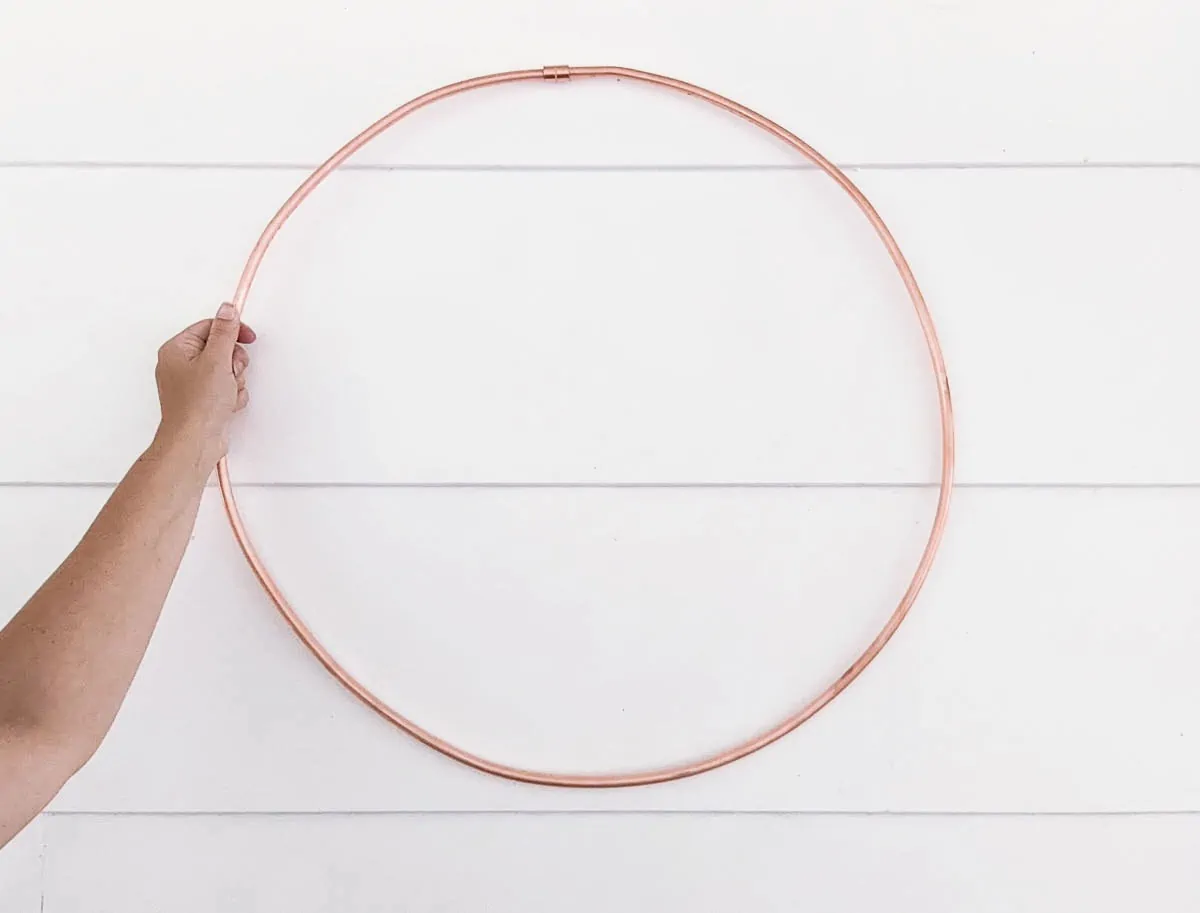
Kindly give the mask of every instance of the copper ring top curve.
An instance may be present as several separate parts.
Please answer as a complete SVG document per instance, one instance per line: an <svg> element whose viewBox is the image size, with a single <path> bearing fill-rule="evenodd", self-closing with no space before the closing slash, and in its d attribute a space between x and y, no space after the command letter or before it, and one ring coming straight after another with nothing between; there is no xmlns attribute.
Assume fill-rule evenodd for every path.
<svg viewBox="0 0 1200 913"><path fill-rule="evenodd" d="M551 66L538 69L509 71L472 78L437 88L396 108L345 144L303 181L268 223L248 257L231 302L241 311L264 256L278 231L314 188L359 149L412 112L445 98L487 86L530 80L564 81L576 78L610 77L650 84L699 98L746 120L783 141L832 178L848 194L873 227L905 284L926 342L936 384L940 416L941 469L939 498L928 540L908 586L883 628L839 677L797 711L746 740L702 758L655 769L605 774L568 774L525 769L493 761L456 746L426 730L384 703L336 660L294 610L256 552L237 507L227 459L217 465L220 489L232 530L253 571L274 604L303 643L338 681L377 713L425 745L479 771L522 782L563 787L600 788L645 785L695 776L738 760L778 740L807 721L848 687L883 649L909 612L930 570L947 521L954 466L954 425L947 373L932 319L911 269L887 226L859 188L836 166L795 134L743 105L698 86L677 79L635 69L609 66L575 67Z"/></svg>

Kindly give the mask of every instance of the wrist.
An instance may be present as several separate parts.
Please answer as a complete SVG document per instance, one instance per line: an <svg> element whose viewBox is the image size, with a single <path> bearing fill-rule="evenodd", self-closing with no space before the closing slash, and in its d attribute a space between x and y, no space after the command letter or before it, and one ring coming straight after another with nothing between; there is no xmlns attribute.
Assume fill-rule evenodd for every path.
<svg viewBox="0 0 1200 913"><path fill-rule="evenodd" d="M211 475L222 452L206 436L184 429L179 429L160 424L150 445L142 455L141 460L161 467L174 476L187 483L203 486Z"/></svg>

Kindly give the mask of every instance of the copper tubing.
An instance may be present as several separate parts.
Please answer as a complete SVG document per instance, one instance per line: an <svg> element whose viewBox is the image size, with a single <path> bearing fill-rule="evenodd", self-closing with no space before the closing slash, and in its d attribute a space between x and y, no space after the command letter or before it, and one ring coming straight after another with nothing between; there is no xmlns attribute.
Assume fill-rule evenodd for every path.
<svg viewBox="0 0 1200 913"><path fill-rule="evenodd" d="M251 251L231 302L241 311L265 253L287 219L325 178L367 143L410 114L441 99L483 87L527 80L563 81L583 77L614 77L653 85L695 96L746 120L789 145L833 179L846 191L874 228L904 282L922 330L932 364L939 405L941 429L941 465L939 498L927 543L913 575L894 612L868 646L837 679L797 711L767 729L707 757L657 769L608 774L567 774L524 769L493 761L456 746L427 731L383 702L336 660L294 610L256 552L238 509L226 459L217 466L220 488L232 530L253 571L273 603L303 643L338 681L377 713L425 745L479 771L522 782L564 787L623 787L652 784L694 776L736 761L778 740L815 715L851 684L884 648L910 610L930 570L945 527L953 482L954 434L951 399L944 360L929 311L910 268L889 229L864 195L841 170L800 138L769 119L728 98L680 80L639 70L608 66L582 67L555 66L485 75L438 88L401 105L348 142L305 179L272 218Z"/></svg>

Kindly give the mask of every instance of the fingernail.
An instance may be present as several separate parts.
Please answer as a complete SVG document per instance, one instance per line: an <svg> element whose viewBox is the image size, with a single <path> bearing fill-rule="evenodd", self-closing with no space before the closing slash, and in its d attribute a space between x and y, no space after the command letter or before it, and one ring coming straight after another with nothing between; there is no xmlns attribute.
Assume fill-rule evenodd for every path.
<svg viewBox="0 0 1200 913"><path fill-rule="evenodd" d="M221 320L233 320L237 318L237 312L231 303L223 303L219 308L216 317Z"/></svg>

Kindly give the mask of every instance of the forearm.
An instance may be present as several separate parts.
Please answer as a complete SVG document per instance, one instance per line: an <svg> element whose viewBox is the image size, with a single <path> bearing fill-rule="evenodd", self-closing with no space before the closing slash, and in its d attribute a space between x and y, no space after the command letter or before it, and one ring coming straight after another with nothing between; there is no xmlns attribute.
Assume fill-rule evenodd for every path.
<svg viewBox="0 0 1200 913"><path fill-rule="evenodd" d="M205 482L227 446L231 417L249 402L244 377L249 358L242 344L254 342L254 332L240 323L235 307L225 303L214 318L193 324L160 347L156 375L163 420L153 444L127 473L77 547L0 634L0 848L38 813L99 745L111 725L141 661L192 532Z"/></svg>
<svg viewBox="0 0 1200 913"><path fill-rule="evenodd" d="M191 533L208 470L199 449L184 439L158 439L128 472L77 547L0 634L0 724L35 732L39 739L48 740L79 765L93 752L110 726L142 658Z"/></svg>

